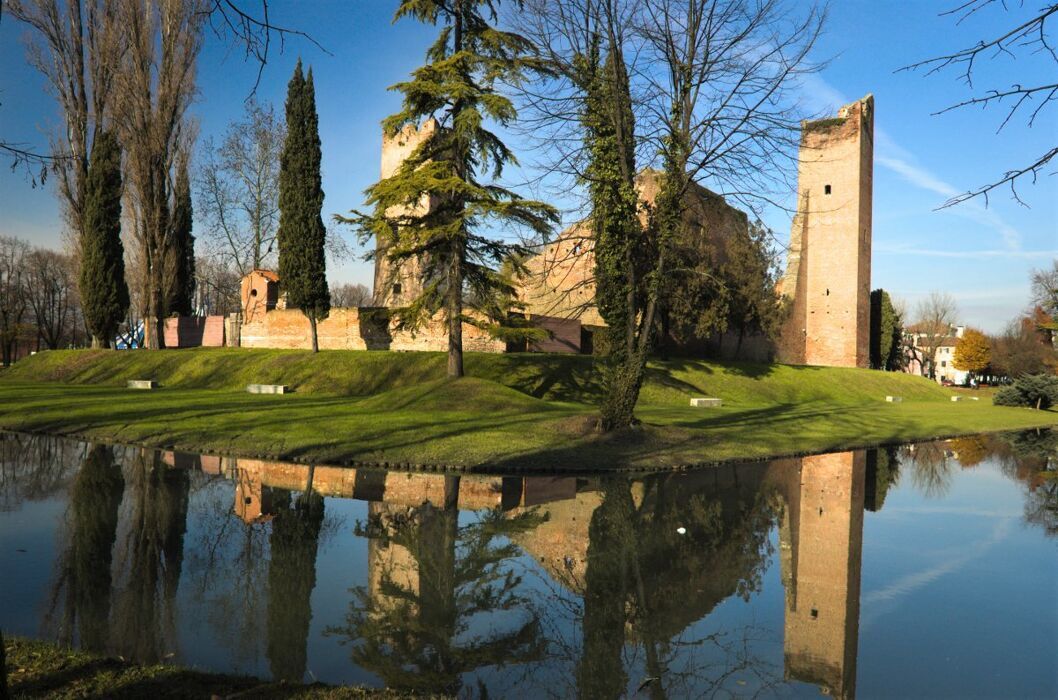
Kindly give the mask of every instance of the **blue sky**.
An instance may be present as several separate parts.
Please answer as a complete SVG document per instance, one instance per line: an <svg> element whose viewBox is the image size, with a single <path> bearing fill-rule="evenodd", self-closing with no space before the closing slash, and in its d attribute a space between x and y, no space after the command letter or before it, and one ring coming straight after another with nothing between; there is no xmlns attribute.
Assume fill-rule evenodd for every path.
<svg viewBox="0 0 1058 700"><path fill-rule="evenodd" d="M1053 109L1029 129L1019 120L997 135L1001 112L969 110L934 117L930 114L968 95L954 72L932 77L895 71L903 65L973 43L999 26L1000 13L984 14L958 26L937 14L955 3L924 0L896 2L845 0L833 4L827 33L818 48L817 60L831 59L827 67L802 85L804 102L816 111L829 110L871 92L876 98L876 134L872 287L884 287L911 305L934 289L949 292L958 300L961 321L995 332L1028 305L1030 269L1045 267L1058 253L1058 175L1021 189L1028 209L999 192L985 209L983 201L935 211L950 195L972 188L1043 151L1058 139L1058 108ZM392 25L392 0L271 0L272 20L309 31L332 55L300 39L289 39L283 53L272 53L257 96L281 108L287 82L299 55L314 68L324 157L325 216L362 205L362 191L378 178L380 151L379 121L398 107L399 96L385 90L419 64L435 30L407 21ZM39 75L25 63L21 26L6 17L0 24L0 134L6 139L42 145L46 130L58 122L56 107ZM229 121L240 116L258 69L227 43L210 35L199 65L200 93L192 111L200 124L200 140L221 134ZM23 176L0 167L0 235L15 235L39 245L60 247L62 223L52 188L32 189ZM978 85L1002 87L1012 83L1051 80L1054 63L1004 59L983 64ZM358 258L331 263L330 280L372 284L369 265ZM789 216L776 209L765 220L785 242L789 231Z"/></svg>

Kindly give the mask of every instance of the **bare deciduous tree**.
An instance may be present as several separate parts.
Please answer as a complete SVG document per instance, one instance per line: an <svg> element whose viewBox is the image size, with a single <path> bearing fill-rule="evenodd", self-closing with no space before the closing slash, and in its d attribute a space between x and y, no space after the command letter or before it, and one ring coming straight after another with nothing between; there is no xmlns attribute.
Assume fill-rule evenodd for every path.
<svg viewBox="0 0 1058 700"><path fill-rule="evenodd" d="M547 139L543 146L554 171L571 177L592 190L596 300L612 336L610 376L601 424L604 429L629 425L660 311L665 308L675 240L689 232L688 196L692 183L707 185L754 208L791 190L801 113L792 91L798 76L819 69L808 57L824 26L825 13L813 4L806 7L777 0L567 0L547 2L529 2L528 33L535 39L553 77L544 87L522 89L530 127ZM658 165L656 198L643 212L627 206L616 217L628 220L625 232L614 218L619 199L601 203L598 192L636 191L642 165ZM611 160L600 165L603 150Z"/></svg>
<svg viewBox="0 0 1058 700"><path fill-rule="evenodd" d="M361 284L351 284L348 283L339 285L332 285L330 289L331 305L332 308L356 308L369 305L371 301L371 293L365 285Z"/></svg>
<svg viewBox="0 0 1058 700"><path fill-rule="evenodd" d="M15 344L24 330L23 326L28 308L25 262L30 247L22 240L10 237L0 237L0 358L3 366L9 365L14 359Z"/></svg>
<svg viewBox="0 0 1058 700"><path fill-rule="evenodd" d="M128 46L116 80L117 94L115 118L126 153L126 194L133 220L132 237L138 252L139 266L134 269L141 279L144 295L145 339L148 348L161 348L165 340L161 330L165 312L165 262L172 243L172 233L169 216L173 194L173 168L181 149L187 149L193 136L186 119L186 111L195 93L196 61L201 45L208 0L172 0L158 4L132 0L117 2L119 17Z"/></svg>
<svg viewBox="0 0 1058 700"><path fill-rule="evenodd" d="M1051 317L1053 323L1058 323L1058 258L1052 262L1052 267L1033 271L1031 279L1032 303L1040 308Z"/></svg>
<svg viewBox="0 0 1058 700"><path fill-rule="evenodd" d="M15 163L40 164L40 176L46 176L46 167L54 168L66 220L74 234L74 242L79 243L85 184L92 142L108 117L114 92L114 78L122 48L121 30L117 21L117 4L106 0L5 0L4 7L16 18L32 29L27 49L29 63L44 75L58 103L64 122L62 131L53 135L51 153L46 155L10 146L6 149L15 159Z"/></svg>
<svg viewBox="0 0 1058 700"><path fill-rule="evenodd" d="M230 124L220 144L208 139L201 152L202 160L196 180L200 215L207 225L204 240L209 256L217 258L243 276L253 269L275 264L275 238L278 225L278 185L280 158L286 131L284 121L277 117L272 107L252 100L247 103L245 114L241 119Z"/></svg>
<svg viewBox="0 0 1058 700"><path fill-rule="evenodd" d="M36 326L37 338L37 349L41 350L41 344L48 349L59 349L69 338L72 324L75 318L74 303L76 296L76 283L70 258L54 251L43 249L35 249L26 258L27 282L26 286L28 302Z"/></svg>
<svg viewBox="0 0 1058 700"><path fill-rule="evenodd" d="M978 12L1000 9L1010 16L1009 22L995 21L995 32L966 47L909 65L901 69L907 71L923 69L927 76L953 69L969 90L974 90L975 71L982 61L1007 59L1018 62L1022 71L1039 61L1046 65L1041 75L1058 76L1058 51L1048 32L1048 22L1058 21L1058 3L1046 2L1040 5L992 0L960 0L956 7L941 13L943 17L954 18L958 25ZM940 114L968 107L988 108L995 107L1007 110L997 130L1002 131L1015 117L1024 118L1028 127L1032 127L1046 108L1058 99L1058 82L1045 77L1039 83L1025 84L1015 76L1008 87L990 88L944 108L934 114ZM1009 187L1013 199L1023 204L1017 189L1018 183L1028 179L1034 184L1040 175L1047 174L1045 168L1058 154L1058 143L1019 165L1013 167L996 180L951 198L941 206L946 207L980 196L987 202L991 192L1001 187Z"/></svg>
<svg viewBox="0 0 1058 700"><path fill-rule="evenodd" d="M945 340L951 336L953 326L957 317L957 306L953 297L949 294L941 292L931 292L929 296L918 303L916 310L916 319L914 330L918 335L917 345L923 356L919 359L923 374L933 379L936 375L936 358L937 350Z"/></svg>
<svg viewBox="0 0 1058 700"><path fill-rule="evenodd" d="M241 276L239 272L225 265L223 261L214 257L200 256L196 261L195 272L196 276L195 299L195 306L207 315L225 315L239 311L240 307L239 293Z"/></svg>

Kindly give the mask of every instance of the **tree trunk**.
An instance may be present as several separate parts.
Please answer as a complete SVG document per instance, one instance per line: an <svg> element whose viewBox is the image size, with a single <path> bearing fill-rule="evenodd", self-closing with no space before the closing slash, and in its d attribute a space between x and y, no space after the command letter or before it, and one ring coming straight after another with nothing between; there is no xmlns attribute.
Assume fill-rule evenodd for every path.
<svg viewBox="0 0 1058 700"><path fill-rule="evenodd" d="M460 378L464 376L462 337L462 272L461 267L462 259L461 250L457 250L452 260L449 273L448 296L448 356L447 377L452 378Z"/></svg>
<svg viewBox="0 0 1058 700"><path fill-rule="evenodd" d="M313 353L317 353L319 349L318 347L318 343L317 320L314 315L310 315L309 318L311 330L311 347Z"/></svg>
<svg viewBox="0 0 1058 700"><path fill-rule="evenodd" d="M634 352L608 370L611 374L608 380L607 391L600 409L600 431L607 432L630 427L635 424L634 410L638 399L645 372L645 355L638 352Z"/></svg>
<svg viewBox="0 0 1058 700"><path fill-rule="evenodd" d="M100 349L106 347L104 339L93 335L91 341L91 349Z"/></svg>

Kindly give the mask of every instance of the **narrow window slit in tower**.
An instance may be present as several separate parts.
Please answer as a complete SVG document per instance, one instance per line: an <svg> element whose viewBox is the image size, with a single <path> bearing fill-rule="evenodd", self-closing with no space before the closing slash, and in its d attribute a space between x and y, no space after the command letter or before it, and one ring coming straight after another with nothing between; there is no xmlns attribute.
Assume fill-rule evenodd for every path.
<svg viewBox="0 0 1058 700"><path fill-rule="evenodd" d="M824 194L826 195L830 195L832 190L830 184L826 184L824 188Z"/></svg>

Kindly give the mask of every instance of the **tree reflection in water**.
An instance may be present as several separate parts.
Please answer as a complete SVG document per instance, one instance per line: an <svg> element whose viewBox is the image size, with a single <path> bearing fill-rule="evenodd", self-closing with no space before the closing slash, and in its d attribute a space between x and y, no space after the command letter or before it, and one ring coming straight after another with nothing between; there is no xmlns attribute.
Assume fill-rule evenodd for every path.
<svg viewBox="0 0 1058 700"><path fill-rule="evenodd" d="M108 648L111 595L111 574L112 552L117 532L118 516L124 485L121 469L115 460L112 448L95 444L88 451L83 463L74 480L70 493L69 547L62 560L59 583L66 591L63 624L58 636L63 643L71 645L75 629L82 648L98 652L105 652Z"/></svg>
<svg viewBox="0 0 1058 700"><path fill-rule="evenodd" d="M583 594L583 649L577 664L577 695L586 698L616 698L628 691L627 652L643 651L645 676L636 683L653 698L716 691L738 672L753 676L762 688L781 680L778 672L751 653L745 641L755 630L719 631L689 639L683 636L695 622L707 616L717 604L734 594L747 600L759 587L773 550L767 539L781 507L771 490L693 488L685 479L661 476L635 484L619 477L602 481L603 503L592 513ZM701 653L692 663L678 663L689 648ZM635 499L633 489L641 489Z"/></svg>
<svg viewBox="0 0 1058 700"><path fill-rule="evenodd" d="M428 502L413 508L371 503L368 522L357 524L357 534L369 538L369 586L351 589L354 597L345 625L328 629L327 634L338 635L354 645L351 658L357 665L378 675L388 687L404 690L456 694L462 688L462 675L480 668L523 663L543 658L545 646L535 611L524 610L512 620L496 617L486 634L471 629L472 618L503 611L510 615L528 602L518 590L522 580L510 563L520 552L507 538L536 527L542 519L532 510L507 518L498 509L482 513L471 523L459 526L457 505L460 477L446 477L444 503L440 508Z"/></svg>
<svg viewBox="0 0 1058 700"><path fill-rule="evenodd" d="M310 489L295 498L288 489L272 489L272 511L268 581L268 640L267 653L273 679L300 682L305 675L307 660L307 642L311 617L311 594L316 582L316 558L324 512L323 498Z"/></svg>
<svg viewBox="0 0 1058 700"><path fill-rule="evenodd" d="M354 534L367 539L366 585L356 588L345 620L325 632L352 646L352 662L396 689L456 694L497 693L613 698L638 692L649 698L767 693L789 679L817 684L839 698L855 694L863 510L878 511L900 477L928 497L940 497L959 482L961 469L997 469L1024 489L1025 521L1058 536L1058 432L1030 431L787 460L725 466L683 474L569 479L463 478L441 476L374 474L352 476L334 467L318 485L331 498L372 499ZM267 664L276 680L302 680L317 642L309 639L318 554L342 507L326 507L298 466L239 459L207 468L197 457L184 461L196 471L168 466L159 453L70 442L5 438L0 447L0 503L15 509L68 488L69 506L45 629L63 642L151 663L176 652L177 627L223 651L217 665L234 671L241 662L260 675ZM713 613L725 599L754 597L771 565L777 565L784 596L783 620L756 624L741 614ZM182 619L176 619L175 598L182 590ZM15 444L24 445L27 460L12 456ZM459 513L458 504L471 508L502 507Z"/></svg>
<svg viewBox="0 0 1058 700"><path fill-rule="evenodd" d="M126 524L120 559L122 578L116 595L113 650L125 657L148 663L159 661L176 651L175 597L182 569L189 497L190 475L186 469L168 467L156 451L140 450L133 459L127 474L128 492L131 508Z"/></svg>

